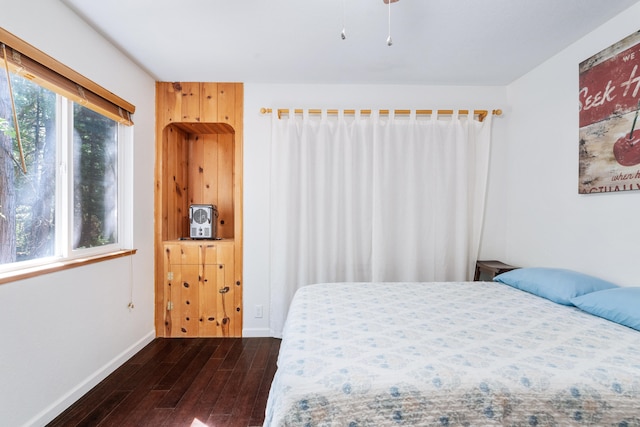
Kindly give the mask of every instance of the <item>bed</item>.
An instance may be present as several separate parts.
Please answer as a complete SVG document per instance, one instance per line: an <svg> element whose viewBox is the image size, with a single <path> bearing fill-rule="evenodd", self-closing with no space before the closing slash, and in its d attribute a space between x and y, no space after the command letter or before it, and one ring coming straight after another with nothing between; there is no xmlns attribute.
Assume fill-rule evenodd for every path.
<svg viewBox="0 0 640 427"><path fill-rule="evenodd" d="M447 282L443 283L336 283L305 286L296 293L285 325L277 369L267 403L264 426L365 426L406 425L469 426L508 425L512 426L581 425L640 426L640 331L500 283L490 282Z"/></svg>

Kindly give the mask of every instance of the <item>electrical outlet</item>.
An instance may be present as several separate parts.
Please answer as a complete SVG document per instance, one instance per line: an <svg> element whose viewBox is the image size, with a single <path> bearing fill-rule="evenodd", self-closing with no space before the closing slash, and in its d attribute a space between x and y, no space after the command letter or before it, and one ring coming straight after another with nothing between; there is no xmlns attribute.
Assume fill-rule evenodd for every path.
<svg viewBox="0 0 640 427"><path fill-rule="evenodd" d="M256 305L255 308L255 318L262 318L263 316L263 306L261 305Z"/></svg>

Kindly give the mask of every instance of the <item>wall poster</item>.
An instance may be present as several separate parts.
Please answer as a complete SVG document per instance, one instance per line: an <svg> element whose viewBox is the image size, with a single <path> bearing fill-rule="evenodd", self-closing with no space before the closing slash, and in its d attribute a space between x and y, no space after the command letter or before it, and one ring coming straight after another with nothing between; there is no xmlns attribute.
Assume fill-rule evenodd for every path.
<svg viewBox="0 0 640 427"><path fill-rule="evenodd" d="M579 194L595 193L640 190L640 121L637 116L640 105L640 30L582 62L579 67L579 109Z"/></svg>

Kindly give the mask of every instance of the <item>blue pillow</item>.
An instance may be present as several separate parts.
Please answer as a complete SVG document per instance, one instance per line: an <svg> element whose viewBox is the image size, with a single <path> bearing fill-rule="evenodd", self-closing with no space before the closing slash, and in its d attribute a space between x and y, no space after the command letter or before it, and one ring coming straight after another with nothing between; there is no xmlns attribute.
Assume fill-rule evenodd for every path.
<svg viewBox="0 0 640 427"><path fill-rule="evenodd" d="M604 290L577 297L571 300L574 305L586 312L635 329L640 331L640 287L619 287L619 288Z"/></svg>
<svg viewBox="0 0 640 427"><path fill-rule="evenodd" d="M539 268L522 268L509 271L496 276L493 280L539 296L564 305L572 305L571 299L578 296L593 292L617 287L617 285L598 278L566 269L550 268Z"/></svg>

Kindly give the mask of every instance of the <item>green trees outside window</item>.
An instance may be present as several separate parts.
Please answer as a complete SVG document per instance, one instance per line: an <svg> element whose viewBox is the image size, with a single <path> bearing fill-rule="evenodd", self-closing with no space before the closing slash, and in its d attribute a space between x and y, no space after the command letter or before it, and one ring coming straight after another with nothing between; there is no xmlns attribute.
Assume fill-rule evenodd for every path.
<svg viewBox="0 0 640 427"><path fill-rule="evenodd" d="M0 266L18 262L44 258L69 256L69 251L118 243L117 203L118 199L118 123L102 115L69 100L18 75L11 75L11 79L26 171L21 168L20 152L16 135L6 73L0 75L0 116Z"/></svg>

